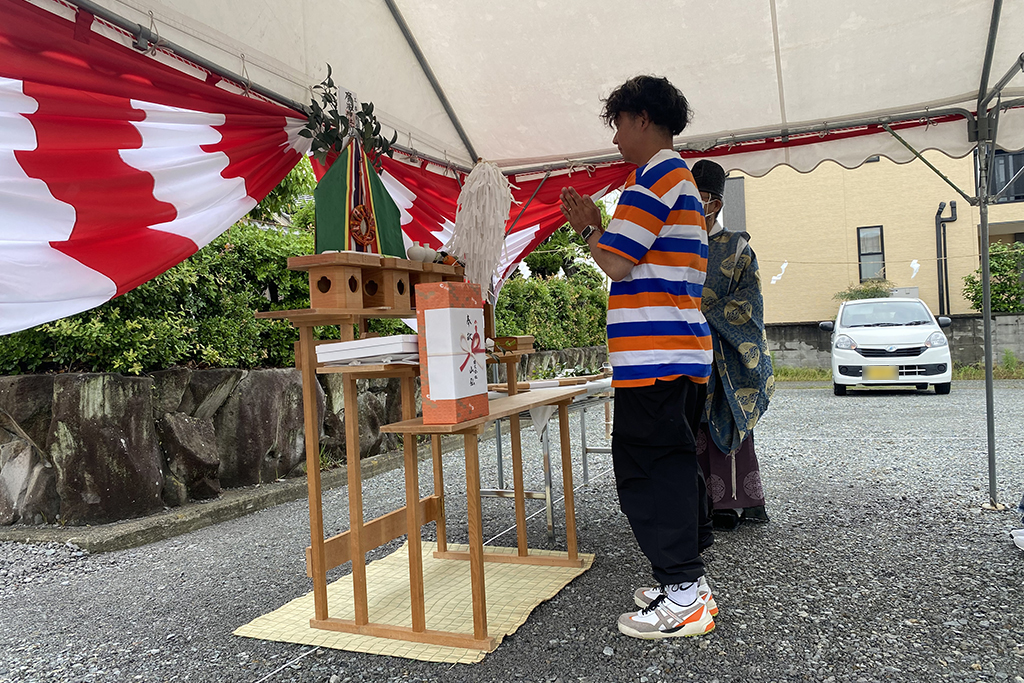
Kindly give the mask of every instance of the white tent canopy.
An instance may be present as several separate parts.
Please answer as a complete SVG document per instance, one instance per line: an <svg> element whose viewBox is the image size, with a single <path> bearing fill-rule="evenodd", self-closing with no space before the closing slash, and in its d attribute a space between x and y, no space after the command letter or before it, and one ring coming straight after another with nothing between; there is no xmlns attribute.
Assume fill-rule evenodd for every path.
<svg viewBox="0 0 1024 683"><path fill-rule="evenodd" d="M335 81L374 105L382 121L399 131L398 144L466 168L480 156L511 170L614 155L610 131L598 117L600 99L628 77L646 72L666 76L688 96L694 112L693 122L678 139L679 146L700 151L741 139L770 138L802 130L836 130L849 124L954 108L975 110L990 27L993 0L863 0L855 4L813 0L725 0L713 3L684 0L651 0L644 2L521 0L424 2L408 0L278 0L253 4L250 0L98 0L101 5L226 68L301 104L309 101L309 86L320 81L331 63ZM875 129L873 135L842 138L813 132L815 143L748 151L734 146L721 163L757 176L782 163L807 172L827 158L852 168L873 154L907 162L913 155L890 135ZM1024 2L1004 4L992 60L993 81L1012 65L1024 49ZM974 150L962 120L907 129L902 136L918 149L938 149L957 157ZM1004 114L999 144L1012 150L1024 147L1024 110ZM1024 85L1016 80L1003 92L1006 99L1024 95Z"/></svg>

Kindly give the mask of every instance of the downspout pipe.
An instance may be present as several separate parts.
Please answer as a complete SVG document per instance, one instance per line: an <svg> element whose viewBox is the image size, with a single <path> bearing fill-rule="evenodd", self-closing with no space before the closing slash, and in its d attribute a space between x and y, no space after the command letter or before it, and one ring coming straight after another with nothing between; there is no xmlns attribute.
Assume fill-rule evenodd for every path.
<svg viewBox="0 0 1024 683"><path fill-rule="evenodd" d="M942 216L946 203L941 201L935 216L936 244L936 257L938 288L939 315L949 315L951 305L950 300L951 295L949 283L948 264L948 256L946 224L957 220L956 201L952 200L950 204L951 215L947 217Z"/></svg>
<svg viewBox="0 0 1024 683"><path fill-rule="evenodd" d="M957 220L957 201L953 199L950 203L951 217L942 220L942 238L943 260L943 276L946 292L946 315L950 314L951 305L950 298L950 291L948 265L947 226L947 224Z"/></svg>
<svg viewBox="0 0 1024 683"><path fill-rule="evenodd" d="M946 295L943 269L944 251L942 214L946 206L946 202L940 202L935 217L936 262L937 270L938 310L938 315L947 315Z"/></svg>

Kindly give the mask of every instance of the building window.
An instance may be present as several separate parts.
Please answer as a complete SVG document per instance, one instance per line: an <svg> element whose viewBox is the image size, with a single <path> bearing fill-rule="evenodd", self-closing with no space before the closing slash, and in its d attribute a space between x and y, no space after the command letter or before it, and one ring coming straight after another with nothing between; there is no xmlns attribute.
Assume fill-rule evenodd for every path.
<svg viewBox="0 0 1024 683"><path fill-rule="evenodd" d="M997 150L993 163L992 183L990 189L990 193L994 194L1004 187L1024 165L1024 152L1014 153L1008 153ZM1024 175L1016 179L1004 195L998 199L996 203L1024 201Z"/></svg>
<svg viewBox="0 0 1024 683"><path fill-rule="evenodd" d="M858 228L858 241L860 276L861 282L885 278L884 249L882 226Z"/></svg>

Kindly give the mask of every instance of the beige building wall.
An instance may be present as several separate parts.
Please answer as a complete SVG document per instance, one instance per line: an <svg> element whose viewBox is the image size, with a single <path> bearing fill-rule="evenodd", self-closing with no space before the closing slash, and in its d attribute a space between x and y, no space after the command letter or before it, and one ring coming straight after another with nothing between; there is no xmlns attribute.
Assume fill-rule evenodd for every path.
<svg viewBox="0 0 1024 683"><path fill-rule="evenodd" d="M958 221L946 225L951 314L971 312L970 304L963 298L963 277L979 268L979 212L919 160L899 165L884 158L848 171L834 162L825 162L811 173L800 174L788 167L779 167L760 178L744 178L746 227L758 257L764 293L766 322L795 322L833 319L840 305L832 296L859 282L857 227L882 226L886 277L898 287L919 287L919 295L937 315L938 299L934 218L940 202L947 202L943 215L949 216L949 202L957 199ZM974 194L974 156L954 160L938 152L928 152L924 156L970 196ZM1024 202L991 206L989 219L995 233L1024 232ZM772 285L772 277L780 274L783 262L787 264L784 274ZM915 277L911 263L915 260L920 264Z"/></svg>

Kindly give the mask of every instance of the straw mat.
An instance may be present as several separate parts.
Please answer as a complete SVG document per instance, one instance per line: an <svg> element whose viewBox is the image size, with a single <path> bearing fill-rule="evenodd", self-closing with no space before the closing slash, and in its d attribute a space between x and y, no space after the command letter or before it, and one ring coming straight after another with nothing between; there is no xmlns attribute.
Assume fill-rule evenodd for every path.
<svg viewBox="0 0 1024 683"><path fill-rule="evenodd" d="M234 635L435 662L472 663L482 660L486 653L475 650L422 644L363 635L342 633L311 628L308 621L314 614L313 596L311 592L235 630ZM539 604L553 597L575 578L592 566L593 554L580 554L584 567L572 568L485 562L485 590L487 601L488 634L498 643L506 636L516 631ZM434 559L435 543L423 543L423 570L427 629L473 633L470 569L468 560ZM367 565L367 589L370 622L411 627L411 614L409 606L408 543L397 551ZM354 619L352 579L351 573L328 585L328 607L330 616L345 619ZM563 552L530 549L530 554L566 556ZM487 546L486 551L514 554L516 549ZM451 551L468 550L466 545L448 544Z"/></svg>

